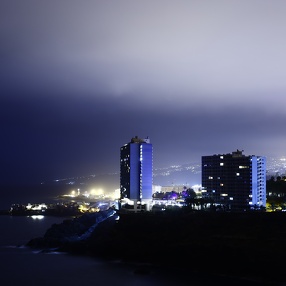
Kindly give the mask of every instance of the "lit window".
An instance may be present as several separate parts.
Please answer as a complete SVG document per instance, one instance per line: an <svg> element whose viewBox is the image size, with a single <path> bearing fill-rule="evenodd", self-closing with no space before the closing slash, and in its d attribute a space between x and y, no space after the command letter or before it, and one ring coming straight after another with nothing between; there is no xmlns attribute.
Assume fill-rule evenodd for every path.
<svg viewBox="0 0 286 286"><path fill-rule="evenodd" d="M240 176L240 173L236 173L236 176Z"/></svg>
<svg viewBox="0 0 286 286"><path fill-rule="evenodd" d="M223 159L225 157L221 156L220 155L220 159Z"/></svg>
<svg viewBox="0 0 286 286"><path fill-rule="evenodd" d="M224 163L220 163L220 166L224 166Z"/></svg>
<svg viewBox="0 0 286 286"><path fill-rule="evenodd" d="M213 179L213 177L211 176L207 177L210 179Z"/></svg>

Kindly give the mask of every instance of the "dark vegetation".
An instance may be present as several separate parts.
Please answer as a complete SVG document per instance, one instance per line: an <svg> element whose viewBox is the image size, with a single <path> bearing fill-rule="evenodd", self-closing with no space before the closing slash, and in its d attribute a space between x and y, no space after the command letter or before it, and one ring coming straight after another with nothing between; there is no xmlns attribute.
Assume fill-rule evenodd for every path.
<svg viewBox="0 0 286 286"><path fill-rule="evenodd" d="M272 211L277 210L286 210L286 176L278 176L276 177L272 176L270 180L267 180L267 208Z"/></svg>

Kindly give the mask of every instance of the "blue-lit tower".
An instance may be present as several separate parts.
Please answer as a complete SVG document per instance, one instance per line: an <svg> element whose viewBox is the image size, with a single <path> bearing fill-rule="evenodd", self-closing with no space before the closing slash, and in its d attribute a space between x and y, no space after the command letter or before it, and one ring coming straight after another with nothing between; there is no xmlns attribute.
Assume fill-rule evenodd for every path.
<svg viewBox="0 0 286 286"><path fill-rule="evenodd" d="M120 196L121 200L128 199L133 201L135 211L137 210L137 206L141 208L144 204L144 209L148 210L152 199L153 168L153 147L151 143L149 138L141 139L136 136L130 140L131 141L120 148Z"/></svg>
<svg viewBox="0 0 286 286"><path fill-rule="evenodd" d="M218 207L227 210L236 210L241 211L255 209L264 209L266 206L266 157L253 155L247 156L243 154L243 151L238 150L229 154L220 154L209 156L202 156L202 186L205 192L204 197Z"/></svg>

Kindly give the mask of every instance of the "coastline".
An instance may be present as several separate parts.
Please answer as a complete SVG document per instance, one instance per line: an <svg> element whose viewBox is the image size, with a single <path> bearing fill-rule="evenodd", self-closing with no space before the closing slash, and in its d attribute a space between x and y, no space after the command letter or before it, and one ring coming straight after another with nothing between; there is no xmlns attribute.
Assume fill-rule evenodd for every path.
<svg viewBox="0 0 286 286"><path fill-rule="evenodd" d="M59 232L48 230L45 236L41 238L31 239L27 245L32 248L40 248L57 247L58 251L67 252L73 255L81 255L101 258L107 261L120 261L124 263L139 263L138 273L146 274L153 269L159 269L167 274L173 272L179 275L192 273L198 275L204 274L246 281L260 285L276 285L285 281L283 264L274 256L286 252L286 246L282 243L286 241L286 232L284 232L284 225L286 221L286 215L282 213L240 213L179 212L175 213L164 213L156 214L148 213L126 214L119 214L120 219L116 220L114 216L109 217L101 221L84 240L75 240L59 239ZM65 234L72 225L79 227L78 219L62 222ZM91 215L87 215L83 218L86 222Z"/></svg>

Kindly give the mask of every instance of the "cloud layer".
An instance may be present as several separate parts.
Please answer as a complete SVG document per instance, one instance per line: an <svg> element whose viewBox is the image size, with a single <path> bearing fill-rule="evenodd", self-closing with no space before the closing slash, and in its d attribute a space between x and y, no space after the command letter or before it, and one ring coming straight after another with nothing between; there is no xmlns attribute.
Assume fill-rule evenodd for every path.
<svg viewBox="0 0 286 286"><path fill-rule="evenodd" d="M37 1L3 0L0 5L1 68L0 108L3 125L2 132L5 152L2 156L7 167L2 181L24 172L25 166L30 165L30 177L43 177L81 173L118 170L119 147L136 135L142 137L149 136L154 145L154 166L199 160L201 155L230 152L238 148L249 154L278 155L284 152L285 138L283 131L285 123L285 92L286 42L285 35L286 19L284 13L286 6L285 1L222 1L172 1L168 0L138 1L78 1L70 0L41 2Z"/></svg>

